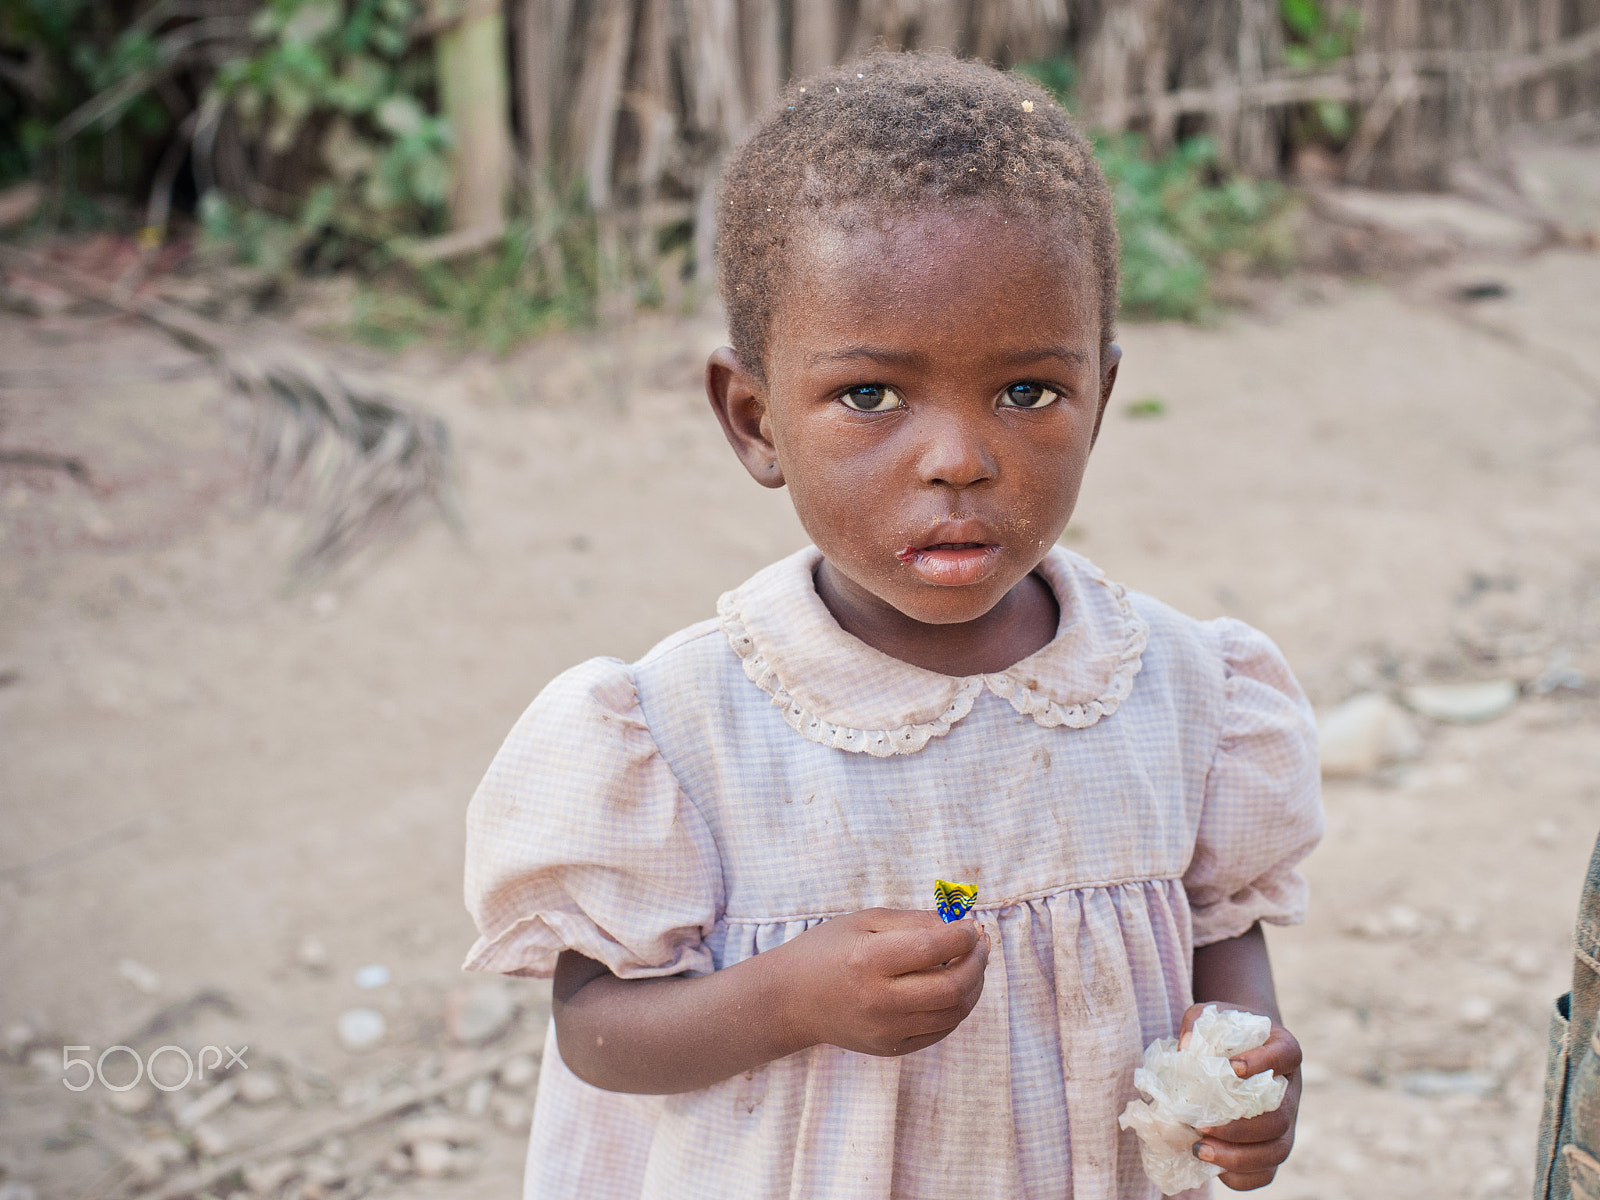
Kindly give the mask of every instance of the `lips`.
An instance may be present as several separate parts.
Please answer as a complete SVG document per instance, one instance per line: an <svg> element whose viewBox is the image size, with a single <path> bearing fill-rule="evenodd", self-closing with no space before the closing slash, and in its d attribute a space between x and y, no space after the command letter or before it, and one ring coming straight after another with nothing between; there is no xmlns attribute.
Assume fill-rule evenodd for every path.
<svg viewBox="0 0 1600 1200"><path fill-rule="evenodd" d="M930 536L921 545L909 545L895 556L928 583L940 586L960 586L981 582L993 569L1001 549L999 544L984 537L989 532L974 522L949 522L930 531Z"/></svg>

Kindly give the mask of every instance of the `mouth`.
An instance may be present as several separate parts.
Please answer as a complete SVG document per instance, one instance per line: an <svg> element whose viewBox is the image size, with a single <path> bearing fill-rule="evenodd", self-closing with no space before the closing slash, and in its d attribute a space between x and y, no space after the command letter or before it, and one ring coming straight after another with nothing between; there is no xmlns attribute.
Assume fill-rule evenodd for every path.
<svg viewBox="0 0 1600 1200"><path fill-rule="evenodd" d="M998 544L979 541L939 541L920 546L907 546L895 556L929 583L941 586L959 586L980 582L992 570L1001 548Z"/></svg>

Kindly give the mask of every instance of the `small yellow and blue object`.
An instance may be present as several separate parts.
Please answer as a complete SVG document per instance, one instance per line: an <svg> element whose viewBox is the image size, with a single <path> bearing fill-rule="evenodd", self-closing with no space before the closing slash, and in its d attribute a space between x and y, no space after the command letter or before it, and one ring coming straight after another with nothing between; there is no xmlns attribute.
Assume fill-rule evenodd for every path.
<svg viewBox="0 0 1600 1200"><path fill-rule="evenodd" d="M960 920L968 914L974 905L977 895L977 884L952 883L942 880L936 880L934 890L937 911L942 920L948 923Z"/></svg>

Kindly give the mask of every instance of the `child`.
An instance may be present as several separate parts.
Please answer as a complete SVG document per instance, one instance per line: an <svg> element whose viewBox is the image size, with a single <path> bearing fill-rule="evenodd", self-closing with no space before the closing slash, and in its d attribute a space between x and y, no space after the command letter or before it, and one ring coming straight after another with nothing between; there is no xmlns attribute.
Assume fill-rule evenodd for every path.
<svg viewBox="0 0 1600 1200"><path fill-rule="evenodd" d="M733 449L759 484L787 488L813 545L763 570L719 601L718 616L670 637L635 664L596 658L554 679L513 730L472 802L466 892L480 931L469 968L554 978L554 1015L531 1137L526 1197L619 1200L1152 1197L1134 1137L1116 1126L1145 1044L1187 1026L1200 999L1278 1016L1260 923L1301 920L1306 887L1294 867L1321 835L1314 727L1306 702L1272 643L1236 620L1197 622L1106 580L1089 562L1054 545L1067 524L1116 374L1116 239L1108 189L1083 139L1041 90L983 66L939 56L881 55L796 86L726 169L720 214L721 283L734 345L710 358L706 389ZM1298 1091L1299 1047L1276 1023L1270 1042L1235 1063L1242 1076L1271 1068L1291 1080L1279 1111L1209 1132L1194 1148L1234 1189L1263 1186L1289 1151ZM931 912L935 878L978 885L977 919L944 924Z"/></svg>

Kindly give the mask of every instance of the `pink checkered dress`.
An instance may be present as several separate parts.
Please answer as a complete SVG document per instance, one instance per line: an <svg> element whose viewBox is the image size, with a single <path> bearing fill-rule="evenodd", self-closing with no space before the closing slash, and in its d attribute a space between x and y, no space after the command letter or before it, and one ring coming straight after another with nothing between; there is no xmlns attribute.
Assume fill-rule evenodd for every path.
<svg viewBox="0 0 1600 1200"><path fill-rule="evenodd" d="M673 635L635 664L596 658L561 675L540 694L507 739L469 807L466 899L481 932L468 968L544 977L566 947L602 962L622 979L711 972L775 946L836 915L875 906L932 909L935 878L977 883L976 914L994 938L983 997L965 1022L942 1043L902 1058L880 1058L820 1045L702 1090L662 1098L605 1093L576 1079L549 1041L532 1132L525 1192L527 1200L839 1200L1153 1197L1133 1136L1116 1128L1145 1044L1171 1034L1190 999L1192 947L1303 917L1307 887L1295 867L1322 833L1314 719L1273 643L1237 620L1196 621L1108 581L1089 562L1058 547L1038 569L1060 600L1060 629L1051 644L1002 673L955 678L916 668L870 648L840 629L814 591L815 548L779 561L721 600L718 617Z"/></svg>

